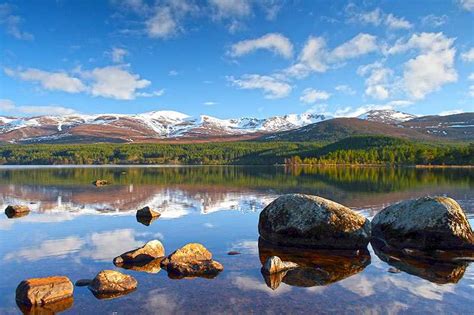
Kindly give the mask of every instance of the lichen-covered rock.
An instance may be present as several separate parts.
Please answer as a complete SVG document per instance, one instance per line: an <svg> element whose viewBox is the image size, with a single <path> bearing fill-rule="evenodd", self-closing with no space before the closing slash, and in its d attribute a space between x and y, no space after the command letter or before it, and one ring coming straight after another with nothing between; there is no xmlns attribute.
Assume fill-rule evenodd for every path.
<svg viewBox="0 0 474 315"><path fill-rule="evenodd" d="M89 288L95 295L100 296L114 295L113 294L129 292L137 288L137 283L136 279L129 275L123 274L117 271L111 270L103 270L98 273L89 286Z"/></svg>
<svg viewBox="0 0 474 315"><path fill-rule="evenodd" d="M94 181L93 184L98 187L105 186L109 185L110 184L109 181L101 179L98 179Z"/></svg>
<svg viewBox="0 0 474 315"><path fill-rule="evenodd" d="M36 278L28 279L21 282L16 289L16 299L18 303L30 306L37 305L43 305L59 301L67 298L72 297L74 288L72 282L67 277L61 276L53 276L55 277Z"/></svg>
<svg viewBox="0 0 474 315"><path fill-rule="evenodd" d="M270 256L272 257L268 257L264 264L262 268L262 271L267 274L272 274L296 268L298 267L298 264L291 262L287 261L283 261L277 256Z"/></svg>
<svg viewBox="0 0 474 315"><path fill-rule="evenodd" d="M259 232L261 237L270 242L281 245L334 249L344 249L365 248L370 240L370 223L365 217L346 207L335 202L316 196L297 194L290 194L281 196L268 205L260 214L259 223Z"/></svg>
<svg viewBox="0 0 474 315"><path fill-rule="evenodd" d="M425 197L417 199L405 201L392 205L384 209L377 214L372 221L372 233L374 237L382 239L391 246L398 248L433 249L474 249L474 234L465 214L459 204L453 199L446 197Z"/></svg>
<svg viewBox="0 0 474 315"><path fill-rule="evenodd" d="M23 205L10 205L6 207L5 212L6 216L9 218L16 218L24 216L28 214L29 214L30 210L27 206Z"/></svg>
<svg viewBox="0 0 474 315"><path fill-rule="evenodd" d="M161 214L147 206L143 208L136 211L136 217L149 218L158 218Z"/></svg>
<svg viewBox="0 0 474 315"><path fill-rule="evenodd" d="M114 259L114 264L118 265L126 263L130 264L133 263L144 262L148 262L157 258L165 256L165 250L162 244L159 240L153 240L148 242L143 246L139 248L132 250L122 254Z"/></svg>
<svg viewBox="0 0 474 315"><path fill-rule="evenodd" d="M207 250L203 245L196 243L189 243L174 252L164 259L162 260L161 264L162 268L166 269L169 276L173 278L196 277L203 277L212 278L214 277L223 270L223 266L219 262L212 260L212 253Z"/></svg>

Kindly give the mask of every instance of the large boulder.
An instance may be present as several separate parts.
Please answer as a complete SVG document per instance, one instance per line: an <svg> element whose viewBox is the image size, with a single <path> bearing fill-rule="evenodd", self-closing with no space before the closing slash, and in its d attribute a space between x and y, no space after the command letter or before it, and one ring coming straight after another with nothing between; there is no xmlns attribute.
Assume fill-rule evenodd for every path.
<svg viewBox="0 0 474 315"><path fill-rule="evenodd" d="M52 276L54 277L36 278L28 279L21 282L16 289L16 301L20 304L30 306L39 305L39 306L55 302L72 297L74 288L73 284L67 277L61 276Z"/></svg>
<svg viewBox="0 0 474 315"><path fill-rule="evenodd" d="M101 298L109 298L128 293L136 289L137 285L136 279L129 275L123 274L117 271L111 270L104 270L99 272L89 285L89 289L93 292L96 297Z"/></svg>
<svg viewBox="0 0 474 315"><path fill-rule="evenodd" d="M174 278L197 277L213 278L220 272L223 270L223 266L219 262L212 260L212 253L207 250L203 245L196 243L189 243L174 252L164 259L162 260L161 264L162 268L166 269L170 277Z"/></svg>
<svg viewBox="0 0 474 315"><path fill-rule="evenodd" d="M27 205L10 205L6 207L5 212L6 216L9 218L16 218L24 216L29 214L30 210Z"/></svg>
<svg viewBox="0 0 474 315"><path fill-rule="evenodd" d="M290 194L281 196L268 205L260 214L259 223L259 232L261 237L270 242L281 245L331 249L346 249L365 248L370 240L370 222L366 218L345 206L317 196L298 194Z"/></svg>
<svg viewBox="0 0 474 315"><path fill-rule="evenodd" d="M424 197L418 199L405 201L389 206L378 213L372 220L372 232L373 236L382 240L391 246L398 248L411 248L427 250L432 249L474 249L474 234L465 214L459 204L453 199L446 197Z"/></svg>
<svg viewBox="0 0 474 315"><path fill-rule="evenodd" d="M162 244L159 240L153 240L148 242L143 246L139 248L132 250L122 254L114 259L114 264L118 265L125 264L130 264L148 262L157 258L165 256L165 250Z"/></svg>

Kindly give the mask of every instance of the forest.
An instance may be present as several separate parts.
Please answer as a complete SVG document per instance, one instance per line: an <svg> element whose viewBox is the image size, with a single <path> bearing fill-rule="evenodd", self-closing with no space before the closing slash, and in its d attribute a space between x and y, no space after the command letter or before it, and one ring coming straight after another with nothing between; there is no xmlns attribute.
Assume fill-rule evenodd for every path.
<svg viewBox="0 0 474 315"><path fill-rule="evenodd" d="M343 164L362 165L366 164L377 165L474 165L474 144L456 144L415 142L398 138L379 136L358 136L346 138L333 143L315 142L260 142L254 141L213 143L165 144L43 144L17 145L8 144L0 146L0 165L67 165L71 164L86 165L115 164L178 165L266 165L283 164L290 165Z"/></svg>

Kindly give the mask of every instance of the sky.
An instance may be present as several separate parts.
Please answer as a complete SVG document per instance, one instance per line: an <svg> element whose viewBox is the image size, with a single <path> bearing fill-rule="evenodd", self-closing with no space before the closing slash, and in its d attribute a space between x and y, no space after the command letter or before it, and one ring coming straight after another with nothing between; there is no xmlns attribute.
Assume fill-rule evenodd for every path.
<svg viewBox="0 0 474 315"><path fill-rule="evenodd" d="M131 114L162 110L174 110L194 116L205 114L221 118L244 117L266 117L291 113L313 113L337 116L357 116L371 109L393 109L420 115L474 112L474 0L351 1L255 0L101 0L49 0L37 1L17 0L0 3L0 115L18 116L117 113Z"/></svg>

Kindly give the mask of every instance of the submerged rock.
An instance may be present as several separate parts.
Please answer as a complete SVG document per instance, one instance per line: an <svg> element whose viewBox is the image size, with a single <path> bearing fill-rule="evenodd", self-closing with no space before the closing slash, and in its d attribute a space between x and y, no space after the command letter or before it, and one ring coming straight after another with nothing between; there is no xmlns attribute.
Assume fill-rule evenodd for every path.
<svg viewBox="0 0 474 315"><path fill-rule="evenodd" d="M9 218L17 218L25 216L29 214L30 210L28 207L29 206L21 205L10 205L6 207L5 212L6 216Z"/></svg>
<svg viewBox="0 0 474 315"><path fill-rule="evenodd" d="M144 218L157 218L161 215L160 213L156 211L151 209L151 208L147 206L143 208L138 210L137 209L136 217L139 218L139 217Z"/></svg>
<svg viewBox="0 0 474 315"><path fill-rule="evenodd" d="M262 272L263 272L267 274L272 274L277 273L288 270L293 269L298 267L298 264L291 262L287 261L283 261L277 256L270 256L272 257L268 257L264 264L263 263Z"/></svg>
<svg viewBox="0 0 474 315"><path fill-rule="evenodd" d="M230 251L226 254L228 255L232 255L230 256L236 255L240 255L241 253L237 251Z"/></svg>
<svg viewBox="0 0 474 315"><path fill-rule="evenodd" d="M281 245L331 249L346 249L365 248L370 240L370 222L363 216L344 206L329 200L316 196L297 194L290 194L281 196L268 205L260 214L259 223L259 232L261 237L270 242Z"/></svg>
<svg viewBox="0 0 474 315"><path fill-rule="evenodd" d="M36 278L28 279L21 282L16 289L16 301L20 304L27 305L25 306L43 305L55 302L72 297L74 288L72 282L67 277L61 276L52 276L54 277Z"/></svg>
<svg viewBox="0 0 474 315"><path fill-rule="evenodd" d="M75 282L75 286L81 287L83 286L87 286L91 284L92 280L93 279L80 279Z"/></svg>
<svg viewBox="0 0 474 315"><path fill-rule="evenodd" d="M106 186L110 184L110 182L106 180L100 179L98 179L94 181L93 184L98 187L102 186Z"/></svg>
<svg viewBox="0 0 474 315"><path fill-rule="evenodd" d="M89 289L93 292L96 297L101 298L114 298L128 293L136 289L137 285L136 279L129 275L123 274L117 271L111 270L103 270L98 273L89 286Z"/></svg>
<svg viewBox="0 0 474 315"><path fill-rule="evenodd" d="M72 296L60 300L43 305L25 305L17 301L17 304L21 312L26 315L51 315L60 313L65 311L69 309L73 306L74 302L74 298Z"/></svg>
<svg viewBox="0 0 474 315"><path fill-rule="evenodd" d="M161 264L162 268L166 269L171 278L201 277L210 278L214 278L217 274L223 270L223 266L219 262L212 260L212 254L203 245L196 243L189 243L174 252L164 259L162 260Z"/></svg>
<svg viewBox="0 0 474 315"><path fill-rule="evenodd" d="M388 270L395 269L427 280L431 282L439 284L456 283L461 280L469 264L467 258L474 258L474 252L469 250L439 251L425 251L401 250L385 244L377 239L371 241L374 252L380 259L393 267Z"/></svg>
<svg viewBox="0 0 474 315"><path fill-rule="evenodd" d="M308 287L325 285L339 281L363 271L365 267L370 264L370 254L367 249L351 250L308 249L280 246L270 243L260 238L258 244L260 260L263 266L271 256L278 256L283 261L291 262L297 264L297 267L284 271L271 274L268 274L262 270L262 274L268 286L274 290L283 282L291 286Z"/></svg>
<svg viewBox="0 0 474 315"><path fill-rule="evenodd" d="M114 264L118 265L126 263L131 264L141 262L148 262L157 258L165 256L165 250L162 244L159 240L153 240L148 242L143 246L139 248L132 250L122 254L114 259Z"/></svg>
<svg viewBox="0 0 474 315"><path fill-rule="evenodd" d="M372 233L374 237L379 238L383 240L390 245L397 248L430 249L474 249L474 234L465 214L459 204L453 199L446 197L425 197L419 199L404 201L390 206L384 209L377 214L372 221Z"/></svg>

